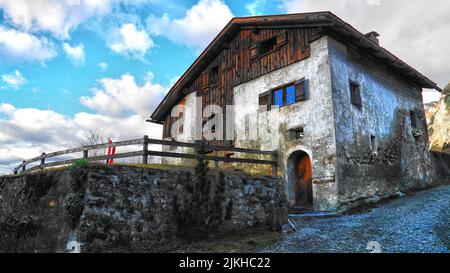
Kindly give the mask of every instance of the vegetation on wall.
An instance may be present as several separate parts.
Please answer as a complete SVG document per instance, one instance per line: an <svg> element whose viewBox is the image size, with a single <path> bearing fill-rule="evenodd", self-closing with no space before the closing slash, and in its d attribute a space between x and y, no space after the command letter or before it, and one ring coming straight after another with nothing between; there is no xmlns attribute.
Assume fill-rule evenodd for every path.
<svg viewBox="0 0 450 273"><path fill-rule="evenodd" d="M66 222L71 229L75 228L78 224L84 208L84 187L87 177L87 172L88 162L84 160L78 160L73 163L70 167L71 174L69 179L69 190L65 196L63 202L63 206L65 210L65 218Z"/></svg>
<svg viewBox="0 0 450 273"><path fill-rule="evenodd" d="M178 235L183 239L190 241L203 239L219 231L220 226L225 219L231 219L232 201L226 202L226 184L224 172L220 172L214 180L208 175L209 169L206 162L202 157L198 157L197 165L195 168L194 176L188 171L185 177L180 177L180 181L184 188L182 194L174 196L173 203L173 212L176 222ZM201 149L197 151L197 155L203 155L204 151Z"/></svg>

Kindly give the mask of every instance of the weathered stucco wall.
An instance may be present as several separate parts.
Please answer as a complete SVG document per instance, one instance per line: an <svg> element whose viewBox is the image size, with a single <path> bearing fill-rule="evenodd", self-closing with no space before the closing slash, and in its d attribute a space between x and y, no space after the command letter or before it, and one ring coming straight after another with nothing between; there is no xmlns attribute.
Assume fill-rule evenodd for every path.
<svg viewBox="0 0 450 273"><path fill-rule="evenodd" d="M291 162L290 158L297 150L305 151L312 160L312 172L315 180L334 180L335 173L336 157L333 109L331 87L331 78L328 51L328 38L324 37L311 43L311 57L291 65L267 74L248 82L242 84L234 88L235 109L236 147L252 148L264 150L279 150L279 174L287 180L286 191L291 204L294 200L293 185L296 181L293 177L293 166L289 166ZM270 119L266 113L258 113L259 103L259 95L281 85L287 84L304 78L308 81L309 99L295 104L280 108L277 117ZM313 184L314 210L334 210L337 205L337 189L335 183ZM251 141L241 140L244 134L249 135L258 131L258 124L253 121L258 114L260 120L268 123L269 132L259 132L257 139ZM290 139L289 130L300 126L304 127L304 137L300 139ZM261 166L252 166L257 169ZM241 168L249 168L245 166Z"/></svg>
<svg viewBox="0 0 450 273"><path fill-rule="evenodd" d="M400 80L394 74L382 70L380 66L373 63L366 57L360 55L353 50L348 49L337 41L330 39L330 58L333 94L333 104L336 128L337 156L337 174L339 201L341 205L354 202L375 195L388 195L396 192L422 188L430 185L432 181L432 169L430 155L427 148L428 137L421 92L418 88ZM352 105L350 95L350 80L359 84L362 100L362 108ZM417 117L416 122L422 136L414 137L410 116L410 110L415 111ZM371 136L376 138L371 145Z"/></svg>
<svg viewBox="0 0 450 273"><path fill-rule="evenodd" d="M183 194L184 190L182 180L190 170L160 170L121 166L92 165L87 168L49 171L24 175L0 177L0 252L66 252L68 246L76 246L81 243L81 252L135 252L164 251L171 240L175 238L176 226L173 214L173 198L175 194ZM232 202L231 217L224 222L221 229L228 231L264 223L272 219L272 207L278 207L284 203L284 197L279 195L281 183L278 178L250 177L240 172L226 173L226 203ZM209 178L214 179L217 174L211 173Z"/></svg>
<svg viewBox="0 0 450 273"><path fill-rule="evenodd" d="M181 118L179 120L180 124L182 124L183 128L181 133L177 132L175 135L174 140L184 142L195 142L195 123L201 113L197 113L199 101L197 97L196 92L194 92L185 96L185 105L181 108L183 113ZM196 164L195 160L165 157L160 160L164 164L171 164L187 166L193 166ZM195 153L194 149L185 147L175 147L163 146L162 150L166 152L189 153ZM178 104L178 107L181 107L181 104Z"/></svg>

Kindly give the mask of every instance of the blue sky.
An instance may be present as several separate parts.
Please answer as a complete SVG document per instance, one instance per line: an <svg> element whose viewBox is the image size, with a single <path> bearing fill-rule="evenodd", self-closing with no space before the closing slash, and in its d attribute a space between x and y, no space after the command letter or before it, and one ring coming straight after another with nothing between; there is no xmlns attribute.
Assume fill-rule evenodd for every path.
<svg viewBox="0 0 450 273"><path fill-rule="evenodd" d="M178 77L187 69L200 53L233 16L242 16L330 10L363 32L379 31L382 45L442 86L450 79L450 68L448 64L449 48L443 45L450 43L450 22L448 18L449 2L445 0L428 1L416 0L413 4L406 0L252 0L248 1L228 0L200 0L178 1L156 0L0 0L0 174L10 172L11 167L21 160L35 156L41 153L76 146L81 142L85 130L101 130L103 134L116 140L138 137L147 134L153 137L161 137L161 126L144 122ZM427 91L423 93L427 101L436 100L440 96L435 92Z"/></svg>
<svg viewBox="0 0 450 273"><path fill-rule="evenodd" d="M54 43L57 56L43 63L32 61L0 63L0 75L13 74L17 69L26 80L25 84L14 87L2 82L4 90L0 93L0 100L8 102L19 108L29 108L50 109L68 115L73 115L81 111L94 111L79 103L79 97L89 95L92 88L96 86L100 78L119 78L124 72L135 76L137 82L142 83L147 72L152 72L154 76L154 81L166 86L170 84L173 79L182 74L189 65L195 60L201 47L194 47L172 42L164 37L150 37L155 45L144 53L142 59L117 53L108 48L106 38L111 28L109 20L113 20L114 15L106 15L106 19L91 18L73 28L68 39L60 39L49 33L38 33ZM114 7L114 12L121 13L129 13L139 18L123 19L123 24L138 20L141 25L145 24L145 19L150 15L161 16L165 13L169 13L173 18L183 17L189 7L195 5L197 1L173 1L169 4L162 4L170 1L151 1L147 4L142 4L137 7L130 6ZM83 44L85 60L82 65L75 65L66 55L62 47L63 42L72 45ZM230 1L226 3L234 15L241 16L250 14L241 1ZM1 19L1 25L9 25L10 21L3 12ZM107 64L108 69L101 69L100 62ZM277 8L269 8L265 10L277 13Z"/></svg>

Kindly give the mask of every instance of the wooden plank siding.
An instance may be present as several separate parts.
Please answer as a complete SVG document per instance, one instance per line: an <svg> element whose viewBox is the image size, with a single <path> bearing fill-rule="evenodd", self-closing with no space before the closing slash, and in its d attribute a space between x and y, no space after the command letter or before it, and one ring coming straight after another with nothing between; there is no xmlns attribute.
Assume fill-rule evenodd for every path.
<svg viewBox="0 0 450 273"><path fill-rule="evenodd" d="M315 28L278 28L258 29L257 33L252 29L242 29L228 42L223 47L223 48L198 77L193 80L186 88L188 93L197 92L197 96L202 96L202 107L213 104L221 106L224 111L225 120L225 105L230 105L234 104L233 95L233 88L238 85L291 64L310 57L310 42L321 37L321 28ZM275 37L279 41L283 43L268 53L252 58L250 54L250 49L262 42ZM208 76L210 69L217 65L219 68L219 83L210 87ZM170 137L170 128L176 119L169 117L164 121L164 138ZM214 145L226 145L225 141L214 141ZM282 35L285 35L286 41L283 41Z"/></svg>

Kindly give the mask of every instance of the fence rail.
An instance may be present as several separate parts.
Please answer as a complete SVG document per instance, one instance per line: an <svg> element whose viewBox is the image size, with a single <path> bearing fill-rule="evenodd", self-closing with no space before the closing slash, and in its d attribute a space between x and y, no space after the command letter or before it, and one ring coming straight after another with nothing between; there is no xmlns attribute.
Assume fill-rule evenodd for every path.
<svg viewBox="0 0 450 273"><path fill-rule="evenodd" d="M224 146L212 145L204 143L192 143L164 140L152 139L145 135L142 139L138 139L86 146L49 153L44 153L37 157L24 161L14 169L14 174L29 172L40 169L42 170L49 167L55 167L70 164L78 160L97 161L112 159L126 158L142 156L142 163L147 165L149 156L191 159L195 159L202 158L209 161L213 161L217 164L219 162L236 163L263 164L272 165L272 175L277 176L277 151L263 151L252 149L230 147ZM212 151L214 155L202 155L186 153L182 153L158 151L149 150L149 144L177 147L182 147L207 150ZM113 155L89 156L89 151L112 147L130 146L133 145L142 145L142 150L123 153ZM247 158L224 157L218 156L218 151L224 151L271 156L270 160L255 159ZM84 157L45 163L47 159L58 156L77 153L82 152ZM38 161L41 164L27 169L27 165Z"/></svg>

